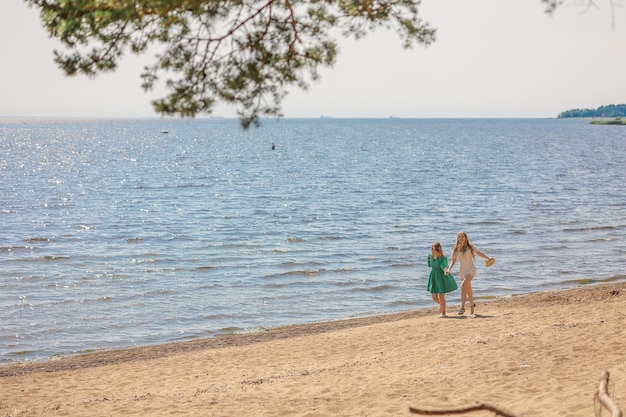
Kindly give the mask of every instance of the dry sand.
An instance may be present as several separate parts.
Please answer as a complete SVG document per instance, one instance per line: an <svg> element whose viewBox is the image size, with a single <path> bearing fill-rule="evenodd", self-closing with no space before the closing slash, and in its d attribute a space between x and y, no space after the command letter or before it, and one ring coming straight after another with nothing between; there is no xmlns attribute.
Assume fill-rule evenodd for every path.
<svg viewBox="0 0 626 417"><path fill-rule="evenodd" d="M97 353L36 364L13 364L0 367L0 416L284 416L411 416L409 406L430 408L461 407L483 401L522 416L592 416L599 411L595 397L602 372L609 371L609 393L621 409L626 411L626 281L479 302L474 317L455 315L459 303L449 302L449 318L439 318L434 309L300 326L291 326L248 335L235 335L190 342ZM493 412L477 411L472 416L492 416Z"/></svg>

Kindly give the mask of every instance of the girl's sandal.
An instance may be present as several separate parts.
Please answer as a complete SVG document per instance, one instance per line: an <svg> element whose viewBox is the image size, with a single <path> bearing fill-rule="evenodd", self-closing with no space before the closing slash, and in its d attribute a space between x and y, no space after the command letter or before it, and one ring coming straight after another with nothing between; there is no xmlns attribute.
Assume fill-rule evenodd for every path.
<svg viewBox="0 0 626 417"><path fill-rule="evenodd" d="M465 309L463 308L461 308L458 313L458 315L463 315L465 313Z"/></svg>
<svg viewBox="0 0 626 417"><path fill-rule="evenodd" d="M471 306L470 313L472 315L474 314L474 310L476 306L476 304L472 304Z"/></svg>

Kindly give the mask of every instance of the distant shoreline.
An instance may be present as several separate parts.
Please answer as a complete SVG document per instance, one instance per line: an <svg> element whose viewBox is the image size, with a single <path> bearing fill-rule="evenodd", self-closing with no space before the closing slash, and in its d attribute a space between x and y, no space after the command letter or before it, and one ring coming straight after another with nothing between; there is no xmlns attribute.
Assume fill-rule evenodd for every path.
<svg viewBox="0 0 626 417"><path fill-rule="evenodd" d="M623 126L626 125L626 118L624 119L617 117L618 118L608 119L595 119L591 121L590 120L590 124L601 125L619 125Z"/></svg>

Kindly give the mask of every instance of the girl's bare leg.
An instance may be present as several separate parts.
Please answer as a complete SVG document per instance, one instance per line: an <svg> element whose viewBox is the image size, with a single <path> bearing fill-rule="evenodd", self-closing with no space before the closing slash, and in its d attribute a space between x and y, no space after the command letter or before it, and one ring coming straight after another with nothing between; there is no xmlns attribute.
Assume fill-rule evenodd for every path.
<svg viewBox="0 0 626 417"><path fill-rule="evenodd" d="M473 314L474 312L475 302L474 304L473 290L471 286L471 279L468 283L467 287L467 294L469 299L470 305L470 314Z"/></svg>
<svg viewBox="0 0 626 417"><path fill-rule="evenodd" d="M472 306L474 306L473 295L473 291L471 285L471 281L474 277L468 274L462 281L461 290L461 310L459 311L459 315L464 314L465 310L465 305L467 297L469 296L470 304Z"/></svg>
<svg viewBox="0 0 626 417"><path fill-rule="evenodd" d="M466 284L465 286L466 281L467 280L463 279L461 287L461 310L463 311L465 307L466 297L467 297L466 288Z"/></svg>
<svg viewBox="0 0 626 417"><path fill-rule="evenodd" d="M465 302L466 297L470 298L469 299L471 309L470 314L473 314L475 305L474 300L473 294L473 290L471 284L471 282L473 278L473 276L468 276L463 280L462 287L462 293L464 292L465 293L465 297L462 296L462 308L464 308Z"/></svg>
<svg viewBox="0 0 626 417"><path fill-rule="evenodd" d="M439 294L435 293L431 293L433 301L435 301L439 306L439 313L441 313L441 304L439 300Z"/></svg>
<svg viewBox="0 0 626 417"><path fill-rule="evenodd" d="M441 309L440 313L444 316L446 316L446 304L445 295L446 294L442 293L440 294L439 295L439 303L441 307Z"/></svg>

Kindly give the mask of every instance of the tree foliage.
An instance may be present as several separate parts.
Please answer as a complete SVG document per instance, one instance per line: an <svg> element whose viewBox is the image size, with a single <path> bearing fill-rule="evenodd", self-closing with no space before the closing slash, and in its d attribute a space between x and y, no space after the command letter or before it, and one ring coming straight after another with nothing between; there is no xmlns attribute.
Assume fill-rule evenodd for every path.
<svg viewBox="0 0 626 417"><path fill-rule="evenodd" d="M280 116L281 102L291 85L307 90L311 82L318 79L320 67L332 66L337 56L337 43L332 33L360 38L380 26L394 30L400 35L404 47L408 48L416 44L428 45L435 40L436 30L418 16L419 0L122 0L23 0L39 9L44 26L51 36L59 39L65 48L55 51L55 62L69 75L80 73L90 76L115 70L121 58L128 53L138 54L156 50L154 63L145 67L142 76L142 86L147 92L162 82L168 95L151 102L158 113L169 115L194 116L200 113L211 114L216 103L221 101L235 105L244 127L257 122L262 115Z"/></svg>
<svg viewBox="0 0 626 417"><path fill-rule="evenodd" d="M583 117L587 118L596 117L610 118L621 117L626 117L626 104L612 105L602 106L595 109L575 109L569 110L562 112L558 115L558 118L574 118Z"/></svg>
<svg viewBox="0 0 626 417"><path fill-rule="evenodd" d="M69 75L81 73L91 76L116 70L119 62L126 53L140 54L155 51L154 63L145 67L141 75L143 89L149 91L162 84L167 95L152 102L156 112L167 115L194 116L201 113L211 114L218 102L234 104L244 127L258 123L260 116L281 116L281 102L292 85L307 90L311 82L319 79L319 68L333 66L338 52L336 36L360 38L379 27L396 31L406 49L418 44L427 46L436 40L436 30L418 16L421 0L22 0L39 10L42 22L49 35L62 41L63 49L54 51L56 63ZM548 14L552 14L566 0L541 0ZM595 0L584 0L581 5L587 8L595 6Z"/></svg>

